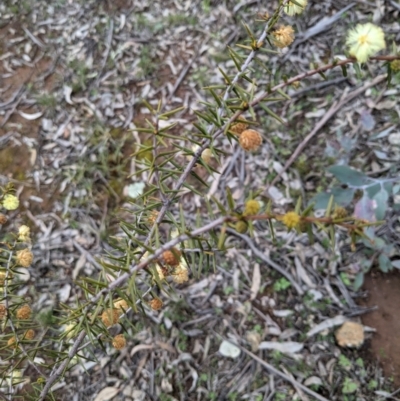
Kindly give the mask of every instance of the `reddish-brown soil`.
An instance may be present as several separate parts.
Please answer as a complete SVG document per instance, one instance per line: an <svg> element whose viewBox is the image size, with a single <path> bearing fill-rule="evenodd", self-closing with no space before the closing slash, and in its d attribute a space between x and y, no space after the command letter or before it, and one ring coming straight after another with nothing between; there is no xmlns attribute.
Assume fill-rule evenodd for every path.
<svg viewBox="0 0 400 401"><path fill-rule="evenodd" d="M46 78L38 83L40 89L50 93L55 83L55 74L47 74L53 67L50 59L37 51L33 56L32 64L16 68L12 74L4 67L4 62L0 62L0 103L7 102L20 90L19 94L11 104L16 104L6 109L6 114L0 117L0 138L11 132L16 132L15 140L9 139L0 143L0 174L14 182L17 189L21 183L24 187L20 197L23 202L32 195L41 197L44 201L40 204L34 202L32 206L38 213L51 210L52 201L49 200L48 191L45 197L43 193L38 193L32 184L27 184L27 177L31 172L37 162L37 155L38 149L31 148L23 141L24 137L39 139L40 119L30 121L19 115L17 111L33 114L43 110L37 105L27 106L17 100L23 96L29 84L34 90L38 78L45 74ZM0 54L12 50L10 44L16 36L25 36L18 24L10 23L0 29Z"/></svg>
<svg viewBox="0 0 400 401"><path fill-rule="evenodd" d="M368 306L378 306L377 310L365 315L362 320L365 325L375 328L378 331L373 335L371 343L371 352L382 367L386 377L392 377L394 381L395 386L400 386L400 272L396 271L390 274L373 273L366 277L364 287L368 292L368 297L367 302Z"/></svg>

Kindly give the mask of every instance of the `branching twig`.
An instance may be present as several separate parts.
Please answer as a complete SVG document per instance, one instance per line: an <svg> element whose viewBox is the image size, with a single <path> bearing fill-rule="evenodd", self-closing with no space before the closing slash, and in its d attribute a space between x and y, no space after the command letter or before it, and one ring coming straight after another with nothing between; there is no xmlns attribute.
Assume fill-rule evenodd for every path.
<svg viewBox="0 0 400 401"><path fill-rule="evenodd" d="M238 347L245 353L273 374L291 383L294 387L299 389L303 391L316 399L320 401L329 401L329 400L308 388L297 381L293 378L287 375L276 368L245 348L237 344L233 344Z"/></svg>
<svg viewBox="0 0 400 401"><path fill-rule="evenodd" d="M271 260L270 258L257 248L251 238L246 235L241 234L234 230L228 228L227 231L232 234L245 241L254 253L256 257L260 258L262 260L283 276L288 279L292 285L299 295L303 295L304 292L299 285L295 280L290 274L290 273Z"/></svg>

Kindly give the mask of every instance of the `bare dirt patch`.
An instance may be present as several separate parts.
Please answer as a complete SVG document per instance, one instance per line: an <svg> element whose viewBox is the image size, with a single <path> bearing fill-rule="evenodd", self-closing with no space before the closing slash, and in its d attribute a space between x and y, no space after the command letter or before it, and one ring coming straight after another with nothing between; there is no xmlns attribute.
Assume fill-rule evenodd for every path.
<svg viewBox="0 0 400 401"><path fill-rule="evenodd" d="M392 377L394 381L395 386L400 386L400 321L399 316L400 294L400 273L396 272L389 274L373 273L366 278L365 283L365 288L368 292L368 297L367 302L368 306L378 306L377 310L364 316L363 323L368 326L375 328L378 331L373 335L371 343L371 352L381 365L387 377Z"/></svg>

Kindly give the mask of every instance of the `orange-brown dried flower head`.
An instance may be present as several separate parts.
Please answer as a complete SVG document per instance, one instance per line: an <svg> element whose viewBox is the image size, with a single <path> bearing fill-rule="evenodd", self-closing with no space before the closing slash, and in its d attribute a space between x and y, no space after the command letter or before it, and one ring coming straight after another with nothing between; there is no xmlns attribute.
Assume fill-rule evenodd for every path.
<svg viewBox="0 0 400 401"><path fill-rule="evenodd" d="M256 131L251 129L247 129L241 133L239 139L239 143L242 148L247 151L254 151L258 149L261 145L262 143L262 137L260 133Z"/></svg>
<svg viewBox="0 0 400 401"><path fill-rule="evenodd" d="M118 309L112 308L113 309L109 308L110 309L107 309L103 312L101 317L102 321L106 327L110 327L117 323L119 319L119 313Z"/></svg>
<svg viewBox="0 0 400 401"><path fill-rule="evenodd" d="M185 267L182 263L177 267L175 268L173 273L172 274L173 281L178 284L181 284L188 281L189 279L188 274L188 270L186 266Z"/></svg>
<svg viewBox="0 0 400 401"><path fill-rule="evenodd" d="M154 298L149 302L150 308L156 311L160 310L162 308L163 304L162 300L158 298Z"/></svg>
<svg viewBox="0 0 400 401"><path fill-rule="evenodd" d="M2 224L2 225L6 223L7 222L7 218L4 214L0 213L0 224Z"/></svg>
<svg viewBox="0 0 400 401"><path fill-rule="evenodd" d="M31 315L32 311L28 304L22 306L17 309L16 314L17 319L22 320L29 319Z"/></svg>
<svg viewBox="0 0 400 401"><path fill-rule="evenodd" d="M35 336L35 331L32 329L27 330L24 334L24 337L23 338L27 340L32 340Z"/></svg>
<svg viewBox="0 0 400 401"><path fill-rule="evenodd" d="M297 227L301 220L300 214L299 216L297 212L292 211L287 213L282 217L282 222L284 223L287 228L291 229Z"/></svg>
<svg viewBox="0 0 400 401"><path fill-rule="evenodd" d="M31 251L30 250L26 248L26 249L21 250L16 253L16 260L18 264L19 265L23 267L29 267L32 263L33 259L33 255Z"/></svg>
<svg viewBox="0 0 400 401"><path fill-rule="evenodd" d="M294 40L294 31L292 27L290 26L281 26L272 33L274 39L273 41L274 45L280 48L284 48L289 46Z"/></svg>
<svg viewBox="0 0 400 401"><path fill-rule="evenodd" d="M181 254L181 253L178 249L174 248L173 248L170 250L164 251L162 255L163 260L165 263L166 264L170 266L178 266L180 262Z"/></svg>
<svg viewBox="0 0 400 401"><path fill-rule="evenodd" d="M4 304L0 304L0 320L4 318L7 314L7 309L5 305Z"/></svg>
<svg viewBox="0 0 400 401"><path fill-rule="evenodd" d="M248 128L248 124L241 122L237 122L232 124L231 125L229 129L232 132L237 135L239 135Z"/></svg>
<svg viewBox="0 0 400 401"><path fill-rule="evenodd" d="M149 214L147 218L148 222L150 225L154 225L158 217L159 213L158 211L154 210L152 210Z"/></svg>
<svg viewBox="0 0 400 401"><path fill-rule="evenodd" d="M16 337L14 336L10 338L7 342L7 344L10 348L15 349L18 347Z"/></svg>
<svg viewBox="0 0 400 401"><path fill-rule="evenodd" d="M126 340L123 334L119 334L114 337L112 343L113 347L118 350L123 349L126 345Z"/></svg>
<svg viewBox="0 0 400 401"><path fill-rule="evenodd" d="M119 314L122 314L126 312L129 308L129 306L127 302L123 299L119 299L114 302L114 307L118 310Z"/></svg>
<svg viewBox="0 0 400 401"><path fill-rule="evenodd" d="M0 272L0 286L4 286L4 285L6 278L6 273L4 272Z"/></svg>

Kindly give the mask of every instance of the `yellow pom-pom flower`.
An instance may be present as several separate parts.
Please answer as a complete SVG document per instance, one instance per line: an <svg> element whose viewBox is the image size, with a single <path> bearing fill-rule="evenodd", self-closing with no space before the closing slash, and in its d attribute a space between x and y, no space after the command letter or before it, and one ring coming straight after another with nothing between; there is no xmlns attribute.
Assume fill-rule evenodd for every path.
<svg viewBox="0 0 400 401"><path fill-rule="evenodd" d="M287 213L282 217L282 221L285 226L290 229L294 228L300 223L301 219L300 215L293 211Z"/></svg>
<svg viewBox="0 0 400 401"><path fill-rule="evenodd" d="M4 318L7 314L7 309L5 305L4 304L0 304L0 320Z"/></svg>
<svg viewBox="0 0 400 401"><path fill-rule="evenodd" d="M129 308L129 306L125 299L119 299L114 302L114 308L117 309L117 310L120 315L126 312Z"/></svg>
<svg viewBox="0 0 400 401"><path fill-rule="evenodd" d="M22 337L26 340L33 340L35 336L35 331L32 329L27 330L24 334L24 337Z"/></svg>
<svg viewBox="0 0 400 401"><path fill-rule="evenodd" d="M358 62L365 62L372 56L386 47L383 30L379 27L371 23L364 24L359 24L353 29L349 31L346 41L346 44L349 48L350 55L356 58Z"/></svg>
<svg viewBox="0 0 400 401"><path fill-rule="evenodd" d="M188 281L189 279L188 274L188 270L185 264L183 263L182 262L179 266L174 269L172 276L173 281L178 284L181 284Z"/></svg>
<svg viewBox="0 0 400 401"><path fill-rule="evenodd" d="M14 210L18 208L19 204L19 199L14 195L10 194L6 194L3 199L2 203L4 208L7 210Z"/></svg>
<svg viewBox="0 0 400 401"><path fill-rule="evenodd" d="M156 311L160 310L163 306L163 303L161 299L157 298L153 298L149 303L149 304L151 308L152 309Z"/></svg>
<svg viewBox="0 0 400 401"><path fill-rule="evenodd" d="M119 334L114 337L112 343L113 347L118 350L123 349L126 345L126 340L123 334Z"/></svg>
<svg viewBox="0 0 400 401"><path fill-rule="evenodd" d="M258 149L261 145L262 143L262 137L260 133L256 131L251 129L247 129L241 133L239 139L239 143L242 148L247 151L254 151Z"/></svg>
<svg viewBox="0 0 400 401"><path fill-rule="evenodd" d="M288 47L294 40L294 31L292 27L288 25L289 26L282 26L275 30L272 34L274 38L273 42L276 47L283 48Z"/></svg>
<svg viewBox="0 0 400 401"><path fill-rule="evenodd" d="M31 314L32 311L30 307L26 304L17 309L16 314L17 319L20 320L25 320L30 318Z"/></svg>
<svg viewBox="0 0 400 401"><path fill-rule="evenodd" d="M258 214L258 213L260 210L260 203L256 200L248 200L245 205L245 209L243 214L246 216L250 216Z"/></svg>
<svg viewBox="0 0 400 401"><path fill-rule="evenodd" d="M393 60L390 64L391 70L394 72L399 72L400 70L400 60Z"/></svg>
<svg viewBox="0 0 400 401"><path fill-rule="evenodd" d="M19 265L23 267L28 267L32 264L33 260L33 256L32 252L28 249L24 249L16 252L16 260Z"/></svg>
<svg viewBox="0 0 400 401"><path fill-rule="evenodd" d="M284 12L290 16L294 16L296 14L301 14L304 10L307 5L308 1L306 0L296 0L296 5L294 2L290 1L288 3L284 8Z"/></svg>
<svg viewBox="0 0 400 401"><path fill-rule="evenodd" d="M108 308L110 309L107 309L103 312L101 317L102 321L106 327L110 327L114 325L118 322L119 318L120 315L118 310L114 308L112 309Z"/></svg>

